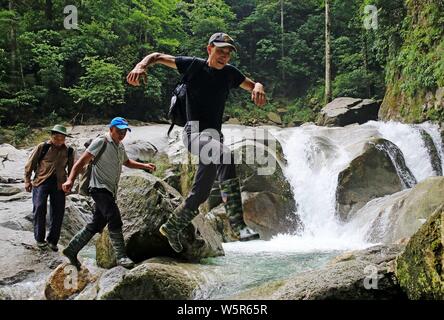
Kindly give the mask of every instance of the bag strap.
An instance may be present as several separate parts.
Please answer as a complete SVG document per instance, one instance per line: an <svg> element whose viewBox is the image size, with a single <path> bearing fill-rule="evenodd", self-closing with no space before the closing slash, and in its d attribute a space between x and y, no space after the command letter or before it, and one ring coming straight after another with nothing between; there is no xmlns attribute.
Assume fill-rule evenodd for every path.
<svg viewBox="0 0 444 320"><path fill-rule="evenodd" d="M93 161L92 164L93 165L95 165L98 161L100 157L101 157L105 150L107 145L107 139L106 137L102 137L103 143L103 144L97 155L95 156Z"/></svg>
<svg viewBox="0 0 444 320"><path fill-rule="evenodd" d="M176 86L180 84L185 84L191 80L199 70L203 68L203 64L197 63L198 59L194 56L193 59L190 65L182 76L181 80L180 81ZM189 118L188 101L188 96L186 96L186 113L187 119ZM169 128L167 134L168 138L175 125L176 124L172 123Z"/></svg>
<svg viewBox="0 0 444 320"><path fill-rule="evenodd" d="M73 155L74 149L72 147L68 147L68 159Z"/></svg>
<svg viewBox="0 0 444 320"><path fill-rule="evenodd" d="M44 143L43 141L43 145L38 158L37 164L39 164L43 159L49 150L51 146L51 144L50 144L45 141Z"/></svg>

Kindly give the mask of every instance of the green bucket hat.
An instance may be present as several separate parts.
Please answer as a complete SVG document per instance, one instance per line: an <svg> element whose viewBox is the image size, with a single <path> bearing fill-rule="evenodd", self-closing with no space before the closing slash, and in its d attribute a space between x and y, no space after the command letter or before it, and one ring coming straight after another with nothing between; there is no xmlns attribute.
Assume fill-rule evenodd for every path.
<svg viewBox="0 0 444 320"><path fill-rule="evenodd" d="M52 134L53 133L58 133L72 138L72 136L67 133L67 131L66 127L65 127L61 125L56 125L50 130Z"/></svg>

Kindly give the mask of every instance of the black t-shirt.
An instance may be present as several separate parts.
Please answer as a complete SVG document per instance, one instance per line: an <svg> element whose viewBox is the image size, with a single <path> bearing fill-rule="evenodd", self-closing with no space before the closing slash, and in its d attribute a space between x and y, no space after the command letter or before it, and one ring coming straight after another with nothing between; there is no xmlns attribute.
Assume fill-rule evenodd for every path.
<svg viewBox="0 0 444 320"><path fill-rule="evenodd" d="M189 108L189 121L199 121L199 131L211 128L221 131L223 115L226 101L228 97L230 89L239 87L246 78L236 67L228 64L221 70L209 67L205 59L196 58L196 62L200 66L196 68L197 72L193 75L192 79L187 83ZM186 72L193 61L193 57L177 56L175 60L178 70L182 75Z"/></svg>

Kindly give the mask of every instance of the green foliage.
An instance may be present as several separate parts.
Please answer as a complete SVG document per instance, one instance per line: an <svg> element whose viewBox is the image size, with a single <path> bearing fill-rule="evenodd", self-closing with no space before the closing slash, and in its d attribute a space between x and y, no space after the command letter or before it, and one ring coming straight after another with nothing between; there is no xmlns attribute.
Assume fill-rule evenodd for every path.
<svg viewBox="0 0 444 320"><path fill-rule="evenodd" d="M378 98L378 94L372 96L372 92L376 91L380 94L383 93L384 87L384 81L383 76L375 73L370 73L362 67L353 70L349 72L337 75L334 81L333 88L333 94L335 97L339 97L343 96L359 98L363 97Z"/></svg>
<svg viewBox="0 0 444 320"><path fill-rule="evenodd" d="M235 38L240 51L230 61L249 77L264 84L270 103L263 109L256 108L249 102L249 95L244 92L233 92L227 107L227 113L251 123L265 121L268 113L284 106L290 111L281 115L285 123L311 120L322 106L325 61L324 0L283 1L283 31L281 27L281 0L149 0L74 0L69 3L77 6L79 14L79 30L66 30L63 26L65 1L58 0L44 1L13 1L13 10L8 9L8 1L3 1L0 11L0 126L22 123L37 125L50 123L56 120L71 119L79 113L88 118L98 114L102 117L117 115L148 121L165 117L172 88L179 78L176 71L160 66L151 67L148 71L148 84L132 88L125 83L125 75L146 55L156 51L170 54L206 57L206 45L211 34L220 31L226 32ZM444 9L442 0L336 0L331 2L332 28L332 76L334 97L346 95L364 98L383 99L386 82L394 92L403 93L411 99L418 93L444 85L444 45L443 41ZM375 5L378 9L378 30L363 29L364 5ZM398 108L408 114L421 114L419 110L409 108L407 102ZM429 111L429 118L441 118L439 111Z"/></svg>
<svg viewBox="0 0 444 320"><path fill-rule="evenodd" d="M428 109L425 113L423 108L426 92L434 93L438 87L442 87L444 83L444 31L443 27L444 19L444 3L439 0L434 0L423 2L415 1L405 1L405 15L402 25L398 27L402 42L397 47L397 52L391 55L388 61L386 77L386 81L390 90L385 109L397 109L401 103L399 110L402 117L408 121L416 122L428 120L444 121L442 109Z"/></svg>
<svg viewBox="0 0 444 320"><path fill-rule="evenodd" d="M73 88L67 89L69 93L74 99L76 103L90 104L90 105L102 107L109 107L124 103L123 96L125 91L122 78L123 70L119 67L96 57L89 57L82 60L81 64L86 70L85 75L80 78L79 85Z"/></svg>
<svg viewBox="0 0 444 320"><path fill-rule="evenodd" d="M17 123L13 128L14 135L13 136L13 143L14 145L18 145L22 144L25 139L29 136L32 131L29 125L28 125L21 123Z"/></svg>

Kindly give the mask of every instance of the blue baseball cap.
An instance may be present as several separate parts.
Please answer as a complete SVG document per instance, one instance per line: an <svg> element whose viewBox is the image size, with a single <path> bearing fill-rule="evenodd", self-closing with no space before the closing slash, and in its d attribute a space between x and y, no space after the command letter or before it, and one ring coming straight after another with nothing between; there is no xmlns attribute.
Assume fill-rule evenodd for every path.
<svg viewBox="0 0 444 320"><path fill-rule="evenodd" d="M118 128L119 129L129 129L127 130L131 132L131 130L128 125L128 121L125 119L121 117L117 117L113 119L112 119L110 124L109 125L110 128L114 126Z"/></svg>

